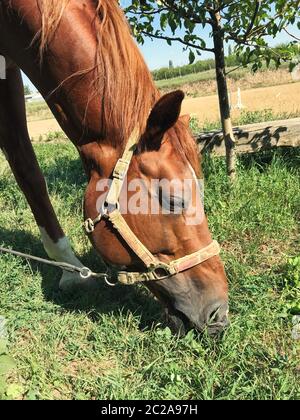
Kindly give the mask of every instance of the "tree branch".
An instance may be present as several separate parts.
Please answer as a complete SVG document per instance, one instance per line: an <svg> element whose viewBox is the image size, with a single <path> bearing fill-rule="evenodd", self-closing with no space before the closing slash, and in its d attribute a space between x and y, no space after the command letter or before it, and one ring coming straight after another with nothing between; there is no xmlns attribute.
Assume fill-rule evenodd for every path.
<svg viewBox="0 0 300 420"><path fill-rule="evenodd" d="M209 10L215 13L219 13L228 7L233 5L234 4L240 4L240 0L236 1L237 0L231 0L226 3L223 3L216 9L215 10L212 8Z"/></svg>
<svg viewBox="0 0 300 420"><path fill-rule="evenodd" d="M225 73L227 77L230 73L232 73L239 69L243 67L246 67L246 65L242 64L230 70Z"/></svg>
<svg viewBox="0 0 300 420"><path fill-rule="evenodd" d="M255 9L254 14L250 23L244 35L244 36L245 41L251 32L254 26L257 15L258 15L259 9L261 5L261 0L257 0Z"/></svg>
<svg viewBox="0 0 300 420"><path fill-rule="evenodd" d="M293 38L298 41L300 41L300 38L297 37L291 33L285 28L283 28L283 29L287 34Z"/></svg>
<svg viewBox="0 0 300 420"><path fill-rule="evenodd" d="M128 10L127 14L128 13L135 15L140 15L138 16L145 15L149 15L151 16L156 14L160 14L160 13L165 11L169 11L170 10L166 7L158 9L151 11L141 11L143 10L136 11Z"/></svg>
<svg viewBox="0 0 300 420"><path fill-rule="evenodd" d="M215 52L214 48L206 48L198 46L189 42L184 41L184 40L179 37L171 37L160 35L150 33L145 31L141 31L142 34L153 38L160 39L173 42L179 42L189 47L204 51L213 53Z"/></svg>

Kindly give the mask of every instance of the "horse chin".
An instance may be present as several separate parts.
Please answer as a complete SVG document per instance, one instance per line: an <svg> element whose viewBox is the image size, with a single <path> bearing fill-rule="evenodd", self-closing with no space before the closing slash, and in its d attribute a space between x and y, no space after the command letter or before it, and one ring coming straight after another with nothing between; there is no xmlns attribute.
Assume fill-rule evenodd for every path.
<svg viewBox="0 0 300 420"><path fill-rule="evenodd" d="M166 322L172 333L179 336L180 337L184 337L187 333L189 331L193 328L192 324L184 314L179 311L174 310L170 311L169 309L165 309L165 312Z"/></svg>

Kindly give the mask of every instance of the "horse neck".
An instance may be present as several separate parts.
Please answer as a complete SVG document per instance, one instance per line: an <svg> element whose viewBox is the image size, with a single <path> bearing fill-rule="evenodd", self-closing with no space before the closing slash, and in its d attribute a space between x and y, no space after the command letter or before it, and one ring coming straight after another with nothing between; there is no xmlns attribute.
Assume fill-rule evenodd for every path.
<svg viewBox="0 0 300 420"><path fill-rule="evenodd" d="M94 141L108 143L115 147L122 148L128 139L134 127L138 125L142 131L151 108L160 95L154 86L150 73L133 40L130 35L126 23L120 14L117 3L103 2L110 11L105 28L101 28L101 20L95 22L95 6L93 1L87 1L88 7L78 13L76 2L70 2L73 6L68 6L53 36L48 39L48 44L43 51L42 72L37 67L38 42L32 48L28 48L34 36L41 28L41 17L38 9L32 7L36 0L20 1L12 0L11 5L15 18L6 26L12 36L5 36L11 56L27 74L46 99L56 118L70 139L78 145ZM20 30L21 19L23 24Z"/></svg>

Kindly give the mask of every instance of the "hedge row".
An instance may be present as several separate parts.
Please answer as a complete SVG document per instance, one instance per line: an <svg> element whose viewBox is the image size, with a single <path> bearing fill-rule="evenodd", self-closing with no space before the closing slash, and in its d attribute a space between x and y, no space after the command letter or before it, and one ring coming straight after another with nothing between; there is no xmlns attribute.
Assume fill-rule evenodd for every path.
<svg viewBox="0 0 300 420"><path fill-rule="evenodd" d="M167 67L156 70L152 72L154 80L158 80L169 79L183 76L194 73L198 73L214 69L215 65L214 59L209 59L207 60L202 60L192 64L178 67L170 68ZM233 66L238 65L238 61L236 56L232 55L226 58L227 64L229 67Z"/></svg>

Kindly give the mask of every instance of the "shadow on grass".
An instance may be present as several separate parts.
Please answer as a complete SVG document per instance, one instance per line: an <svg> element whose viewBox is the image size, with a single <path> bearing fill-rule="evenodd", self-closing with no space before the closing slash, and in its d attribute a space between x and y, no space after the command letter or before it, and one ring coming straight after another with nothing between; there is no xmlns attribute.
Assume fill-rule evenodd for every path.
<svg viewBox="0 0 300 420"><path fill-rule="evenodd" d="M300 165L300 148L286 147L258 152L251 154L238 156L243 167L247 170L253 167L259 168L261 172L265 172L272 163L276 160L281 161L283 167L288 170L295 171L295 170L299 171Z"/></svg>
<svg viewBox="0 0 300 420"><path fill-rule="evenodd" d="M240 155L238 157L241 169L245 171L250 170L253 168L257 168L262 173L267 172L271 165L277 161L281 162L281 166L294 173L300 169L300 148L286 147L282 147L280 148ZM225 177L226 172L225 157L213 157L208 153L203 154L202 163L205 180L211 176L222 172Z"/></svg>
<svg viewBox="0 0 300 420"><path fill-rule="evenodd" d="M124 286L118 285L114 288L107 286L101 279L96 290L89 292L81 290L70 294L64 293L59 290L59 280L61 276L61 270L31 261L29 262L33 272L39 272L42 278L42 288L45 300L54 303L69 312L85 312L92 321L100 323L101 315L119 316L121 312L125 316L132 314L140 318L140 329L145 330L149 329L155 324L162 321L160 305L143 286ZM29 233L24 231L12 230L6 230L0 227L0 243L4 246L21 252L30 254L39 257L48 258L43 249L42 243ZM95 271L99 271L103 270L103 264L92 248L91 251L82 257L81 261Z"/></svg>

